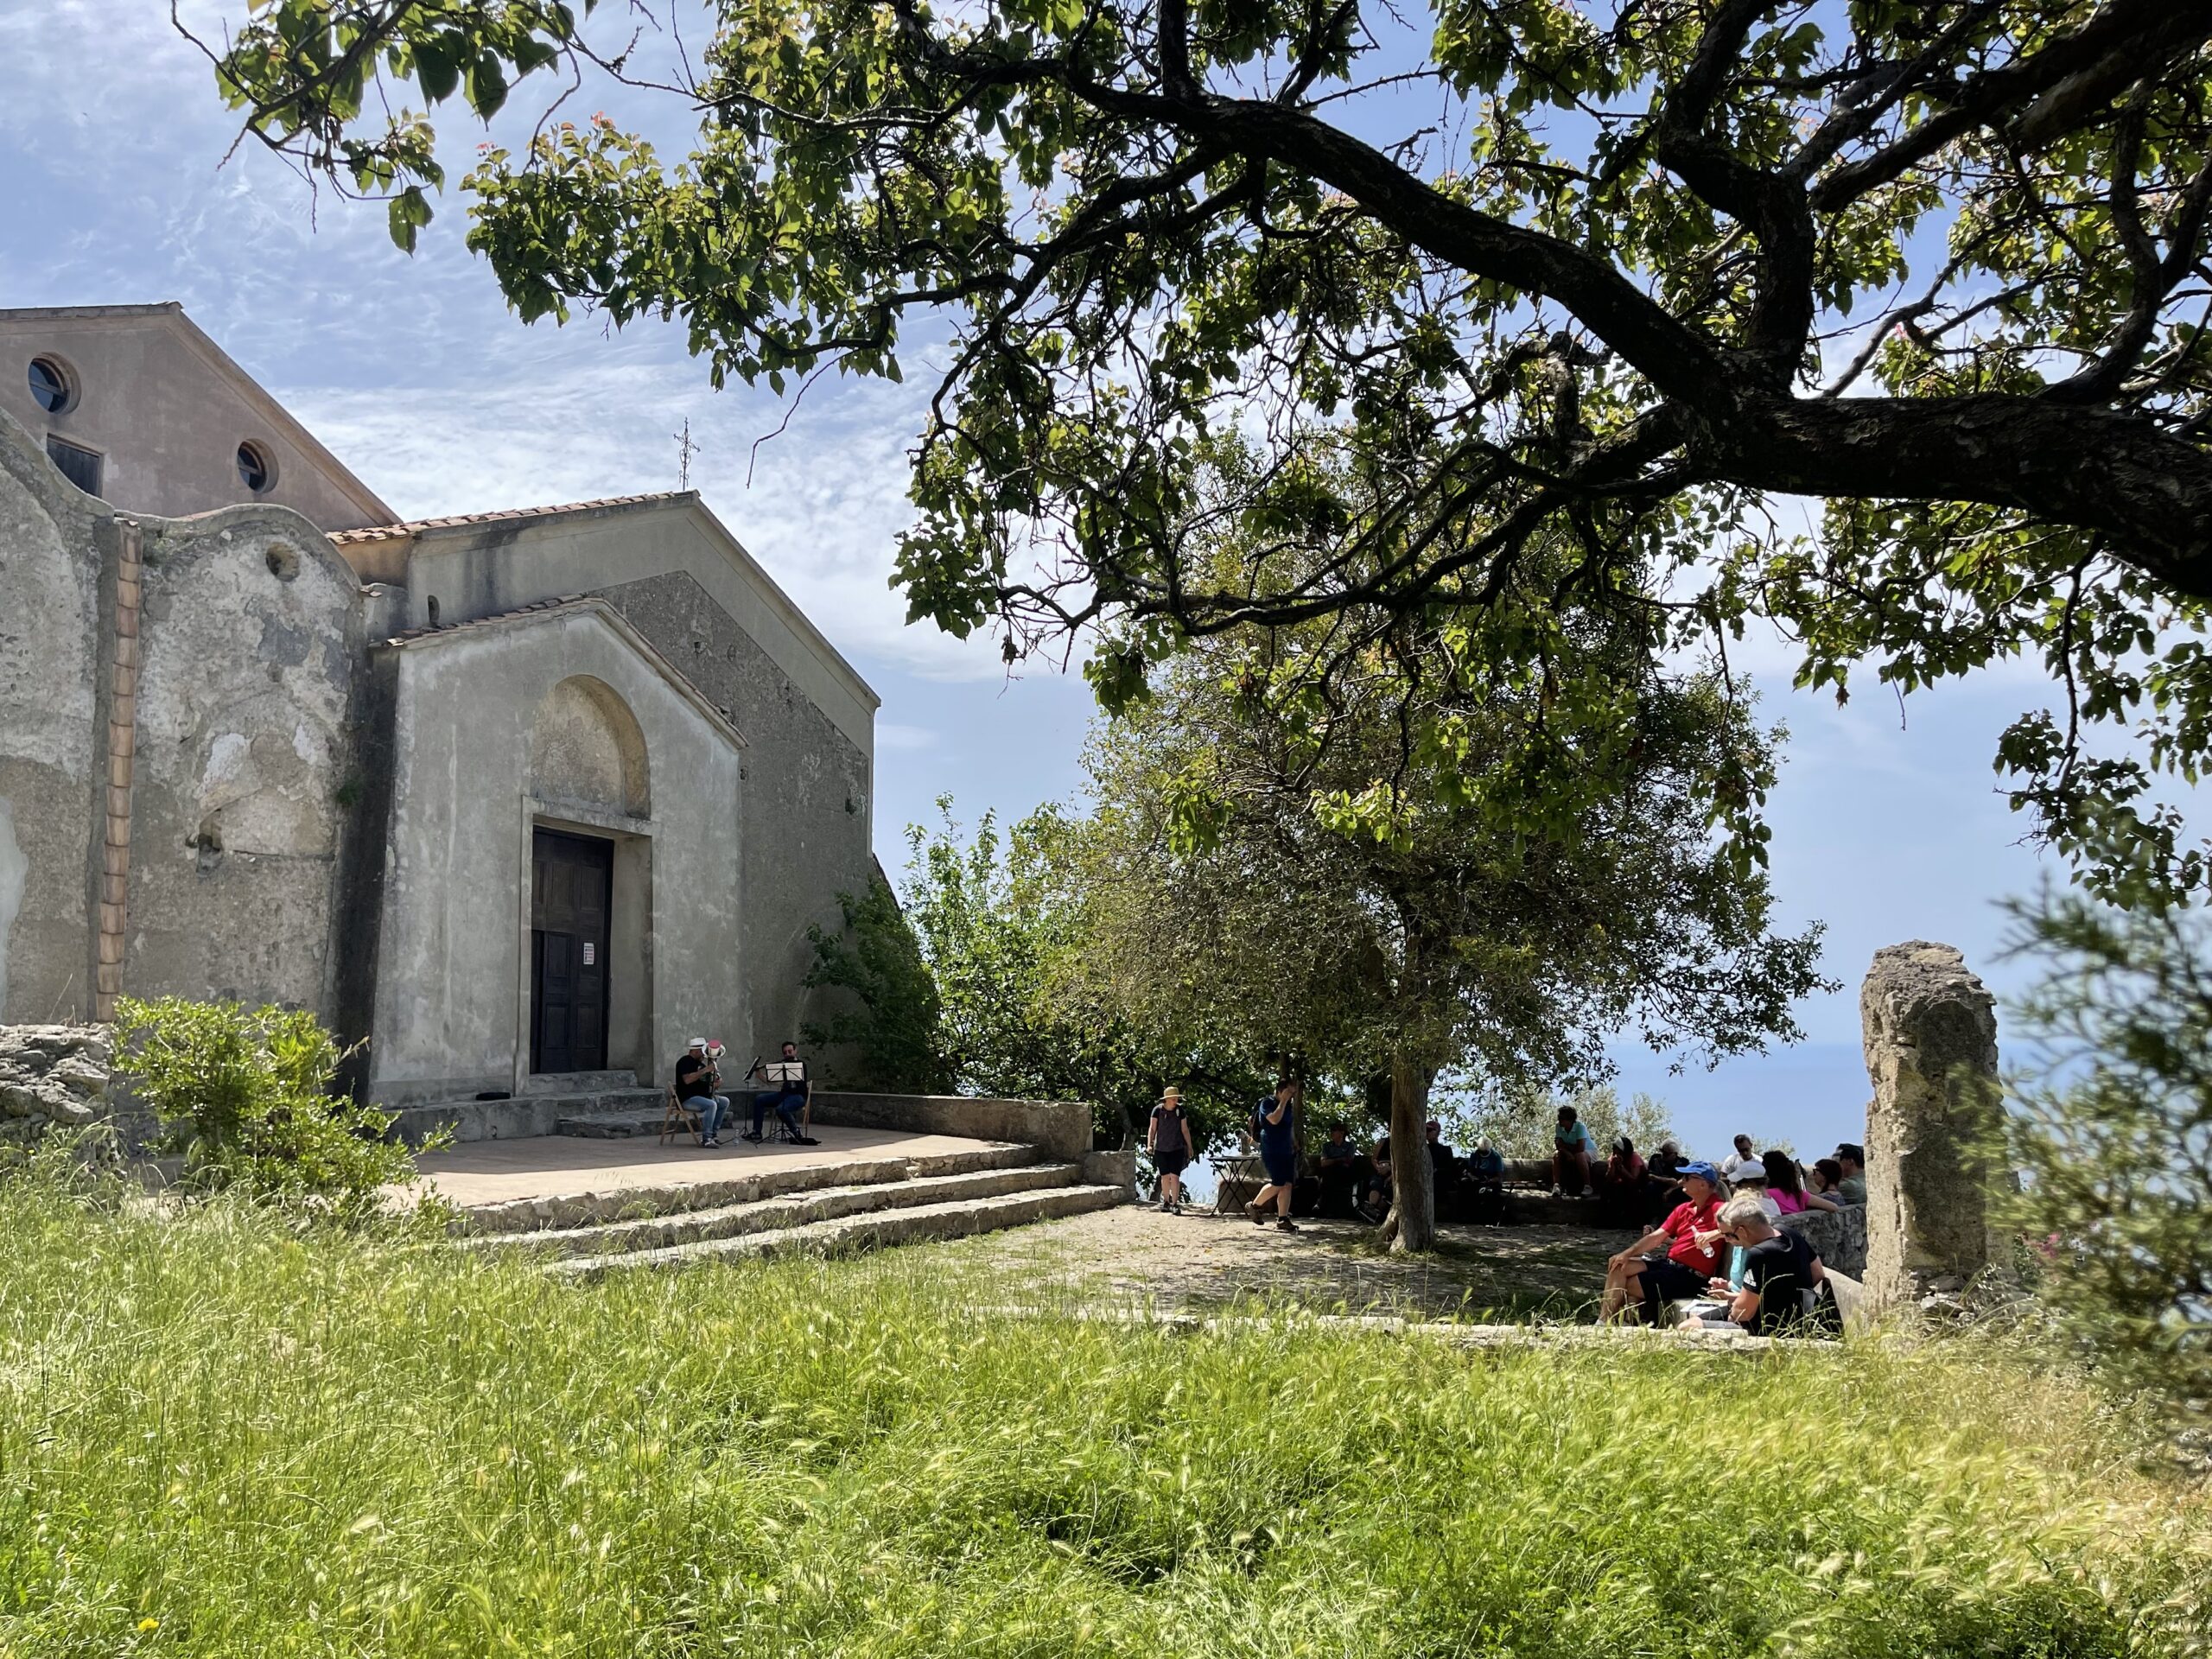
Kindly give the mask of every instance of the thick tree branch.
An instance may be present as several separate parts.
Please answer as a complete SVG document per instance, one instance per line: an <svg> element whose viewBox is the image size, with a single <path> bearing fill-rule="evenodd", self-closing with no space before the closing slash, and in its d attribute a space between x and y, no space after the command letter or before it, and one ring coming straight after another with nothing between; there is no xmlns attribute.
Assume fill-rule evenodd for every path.
<svg viewBox="0 0 2212 1659"><path fill-rule="evenodd" d="M1844 499L1971 502L2024 509L2050 521L2108 532L2115 555L2183 594L2212 600L2212 453L2166 434L2146 418L2099 409L2067 406L2030 397L1986 395L1938 398L1757 399L1739 428L1718 435L1699 452L1718 478L1757 489Z"/></svg>
<svg viewBox="0 0 2212 1659"><path fill-rule="evenodd" d="M1870 190L1892 181L1956 139L1983 127L2001 124L2011 113L2087 71L2109 75L2104 66L2137 62L2145 73L2212 37L2212 9L2167 0L2114 0L2080 27L2025 59L1972 75L1947 92L1945 111L1919 123L1883 149L1835 168L1814 184L1810 203L1817 212L1837 212ZM2064 130L2058 118L2072 122L2088 111L2079 101L2070 99L2039 111L2031 106L2016 134L2024 143L2041 144Z"/></svg>

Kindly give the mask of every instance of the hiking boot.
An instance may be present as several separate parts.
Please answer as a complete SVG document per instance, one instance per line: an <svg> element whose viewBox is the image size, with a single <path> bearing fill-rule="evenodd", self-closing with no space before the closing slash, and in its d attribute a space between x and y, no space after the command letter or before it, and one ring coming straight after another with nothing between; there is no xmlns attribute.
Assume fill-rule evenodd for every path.
<svg viewBox="0 0 2212 1659"><path fill-rule="evenodd" d="M1285 1232L1298 1232L1303 1230L1287 1217L1281 1217L1276 1223L1277 1230Z"/></svg>

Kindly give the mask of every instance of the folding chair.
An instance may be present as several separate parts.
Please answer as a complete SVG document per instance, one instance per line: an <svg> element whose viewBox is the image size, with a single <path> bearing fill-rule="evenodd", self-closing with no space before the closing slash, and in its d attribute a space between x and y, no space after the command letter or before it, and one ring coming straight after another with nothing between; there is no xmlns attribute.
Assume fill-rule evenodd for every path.
<svg viewBox="0 0 2212 1659"><path fill-rule="evenodd" d="M666 1145L679 1133L690 1132L702 1144L704 1139L702 1115L679 1098L674 1085L670 1084L664 1097L664 1108L659 1132L659 1144Z"/></svg>

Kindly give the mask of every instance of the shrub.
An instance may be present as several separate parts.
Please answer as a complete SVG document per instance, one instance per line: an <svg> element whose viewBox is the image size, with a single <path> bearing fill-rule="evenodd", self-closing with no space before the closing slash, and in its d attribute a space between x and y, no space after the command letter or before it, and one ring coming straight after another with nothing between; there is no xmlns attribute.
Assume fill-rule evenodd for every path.
<svg viewBox="0 0 2212 1659"><path fill-rule="evenodd" d="M837 933L817 925L808 931L817 957L805 982L809 988L834 988L850 993L851 1005L834 1014L826 1023L810 1023L802 1033L811 1046L846 1052L829 1063L831 1081L871 1089L925 1094L950 1093L955 1083L952 1065L944 1052L941 1001L931 969L888 882L878 874L862 895L838 894L844 929Z"/></svg>
<svg viewBox="0 0 2212 1659"><path fill-rule="evenodd" d="M2072 895L2014 908L2023 928L2016 949L2044 952L2053 963L2049 976L2014 1011L2040 1058L2035 1071L2015 1084L2009 1122L2012 1160L2023 1177L2020 1192L2007 1200L2008 1220L2031 1241L2044 1306L2113 1382L2148 1390L2200 1427L2212 1422L2212 927L2178 912L2130 912L2104 908Z"/></svg>
<svg viewBox="0 0 2212 1659"><path fill-rule="evenodd" d="M239 1187L257 1195L309 1200L316 1212L355 1225L378 1212L382 1187L414 1178L413 1156L405 1147L385 1139L392 1116L328 1093L344 1053L310 1012L270 1007L249 1009L234 1001L202 1003L169 997L150 1002L125 998L118 1005L117 1071L128 1077L161 1123L164 1147L185 1154L188 1177L208 1187Z"/></svg>

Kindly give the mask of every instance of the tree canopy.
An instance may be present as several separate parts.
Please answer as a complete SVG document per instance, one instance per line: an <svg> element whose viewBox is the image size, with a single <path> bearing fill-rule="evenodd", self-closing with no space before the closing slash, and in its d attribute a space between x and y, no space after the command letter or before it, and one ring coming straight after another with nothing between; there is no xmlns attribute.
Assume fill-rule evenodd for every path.
<svg viewBox="0 0 2212 1659"><path fill-rule="evenodd" d="M458 98L487 118L531 73L601 73L661 87L698 110L696 145L676 163L604 116L489 152L470 174L472 242L524 317L680 315L711 372L787 385L827 368L898 378L915 344L952 339L914 455L915 523L897 567L913 612L958 632L997 629L1009 659L1096 631L1101 697L1119 707L1187 637L1360 612L1349 653L1402 618L1637 582L1677 643L1728 643L1764 617L1799 643L1799 683L1844 694L1863 670L1904 690L2022 654L2048 668L2055 706L2026 713L1999 743L2014 802L2109 896L2164 901L2212 880L2157 776L2195 777L2212 729L2212 669L2199 638L2212 592L2212 8L2152 0L1445 0L1414 24L1372 0L722 0L703 52L652 55L550 0L270 0L219 52L219 79L255 134L349 189L389 197L393 233L410 246L442 180L424 106ZM1787 497L1826 503L1814 534L1790 532ZM1534 577L1535 545L1577 550Z"/></svg>
<svg viewBox="0 0 2212 1659"><path fill-rule="evenodd" d="M1065 874L1077 827L1049 804L1003 830L988 812L970 831L955 821L950 797L939 798L937 826L908 825L909 857L899 893L879 880L866 895L846 897L842 930L814 929L817 961L808 982L848 992L843 1007L807 1033L810 1040L837 1049L830 1062L835 1077L875 1088L1090 1102L1096 1131L1123 1145L1141 1138L1147 1111L1170 1083L1180 1085L1202 1147L1262 1085L1263 1055L1249 1057L1219 1038L1224 1025L1216 1010L1203 1017L1144 1018L1087 994L1066 964L1089 950L1081 906Z"/></svg>
<svg viewBox="0 0 2212 1659"><path fill-rule="evenodd" d="M1791 1004L1817 988L1818 926L1794 938L1773 931L1755 799L1771 778L1771 739L1715 671L1690 671L1656 652L1647 611L1609 601L1549 613L1563 626L1542 674L1503 678L1485 673L1483 629L1395 627L1363 652L1338 652L1335 622L1239 631L1204 639L1161 671L1154 695L1102 725L1091 751L1093 815L1069 829L1055 867L1079 950L1058 960L1091 1005L1124 1010L1139 1026L1209 1029L1249 1058L1351 1084L1388 1076L1394 1145L1420 1145L1431 1084L1446 1068L1464 1068L1498 1087L1603 1077L1607 1041L1625 1027L1656 1047L1713 1059L1796 1036ZM1426 1249L1434 1233L1427 1160L1394 1159L1395 1243ZM1528 626L1519 607L1480 613L1500 628Z"/></svg>

